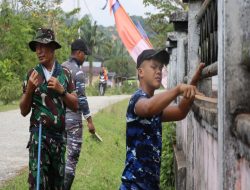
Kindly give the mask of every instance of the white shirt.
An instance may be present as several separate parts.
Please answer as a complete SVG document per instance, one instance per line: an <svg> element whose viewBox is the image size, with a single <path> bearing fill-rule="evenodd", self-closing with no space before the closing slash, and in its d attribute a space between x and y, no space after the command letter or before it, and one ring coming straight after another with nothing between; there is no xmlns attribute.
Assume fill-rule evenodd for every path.
<svg viewBox="0 0 250 190"><path fill-rule="evenodd" d="M42 65L43 72L47 82L51 77L53 73L54 69L55 63L54 63L52 68L51 71L47 70L46 67L45 67Z"/></svg>

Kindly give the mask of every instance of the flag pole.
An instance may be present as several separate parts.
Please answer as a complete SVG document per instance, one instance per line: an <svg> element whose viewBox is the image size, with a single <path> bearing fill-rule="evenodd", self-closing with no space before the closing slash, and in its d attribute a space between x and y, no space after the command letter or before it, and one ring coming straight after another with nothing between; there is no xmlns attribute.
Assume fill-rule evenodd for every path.
<svg viewBox="0 0 250 190"><path fill-rule="evenodd" d="M37 166L37 173L36 186L36 190L39 190L40 186L40 168L41 152L41 141L42 129L42 125L40 121L39 126L39 130L38 145L38 151Z"/></svg>

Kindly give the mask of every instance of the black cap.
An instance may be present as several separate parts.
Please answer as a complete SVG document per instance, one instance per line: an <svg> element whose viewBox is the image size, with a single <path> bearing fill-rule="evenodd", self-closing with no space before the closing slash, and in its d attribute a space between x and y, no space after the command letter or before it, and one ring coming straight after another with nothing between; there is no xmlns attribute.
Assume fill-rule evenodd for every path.
<svg viewBox="0 0 250 190"><path fill-rule="evenodd" d="M55 40L55 36L53 30L45 28L40 28L36 31L36 35L34 39L35 40L30 41L29 44L30 49L35 52L36 50L36 45L37 43L48 44L52 43L55 44L55 49L57 49L61 48L61 45L56 41Z"/></svg>
<svg viewBox="0 0 250 190"><path fill-rule="evenodd" d="M78 39L74 41L71 45L71 49L72 51L77 50L83 51L86 55L90 55L91 53L84 40L80 39Z"/></svg>
<svg viewBox="0 0 250 190"><path fill-rule="evenodd" d="M153 59L158 61L163 64L166 65L169 63L169 54L166 50L166 49L157 50L153 49L147 49L145 50L138 56L137 61L137 68L139 68L141 64L142 64L144 60L149 60Z"/></svg>

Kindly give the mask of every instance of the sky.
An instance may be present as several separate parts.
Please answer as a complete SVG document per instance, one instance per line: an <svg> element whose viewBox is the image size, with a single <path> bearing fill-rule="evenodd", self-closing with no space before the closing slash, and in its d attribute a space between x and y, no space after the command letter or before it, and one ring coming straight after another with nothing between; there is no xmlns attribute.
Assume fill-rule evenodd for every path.
<svg viewBox="0 0 250 190"><path fill-rule="evenodd" d="M109 7L108 5L105 10L102 10L102 6L103 8L107 0L79 0L80 4L81 11L80 16L82 16L86 14L92 15L92 17L93 21L97 21L98 26L99 25L108 26L113 26L114 24L114 19L113 14L110 14ZM132 15L141 16L145 17L145 13L148 12L154 12L157 10L153 7L144 7L143 2L143 0L119 0L120 4L124 7L125 11L131 16ZM77 7L77 0L63 0L63 2L61 6L64 11L68 12L72 10Z"/></svg>

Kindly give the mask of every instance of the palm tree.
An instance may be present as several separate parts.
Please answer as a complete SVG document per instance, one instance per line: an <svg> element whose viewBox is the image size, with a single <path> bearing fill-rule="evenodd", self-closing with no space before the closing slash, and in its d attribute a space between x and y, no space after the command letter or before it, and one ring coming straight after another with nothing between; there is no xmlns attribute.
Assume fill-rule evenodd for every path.
<svg viewBox="0 0 250 190"><path fill-rule="evenodd" d="M95 20L93 24L88 16L86 16L82 18L86 21L80 28L80 36L83 40L84 39L92 54L88 57L89 65L89 81L90 85L92 85L93 71L92 73L93 67L93 60L96 59L101 60L102 62L109 58L110 56L111 50L112 48L111 41L108 36L103 33L98 27Z"/></svg>
<svg viewBox="0 0 250 190"><path fill-rule="evenodd" d="M85 20L85 22L80 28L80 38L84 39L89 49L92 54L91 56L90 54L88 58L89 62L89 82L90 86L92 85L93 73L93 59L94 47L97 43L97 35L96 37L97 31L97 27L96 20L92 25L92 23L89 17L87 16L83 16L85 17L81 18Z"/></svg>
<svg viewBox="0 0 250 190"><path fill-rule="evenodd" d="M124 51L124 47L120 40L114 39L112 42L112 46L110 55L109 59L106 60L105 63L109 68L111 71L118 73L116 74L123 77L127 77L132 76L135 74L135 67L134 62L125 49Z"/></svg>

